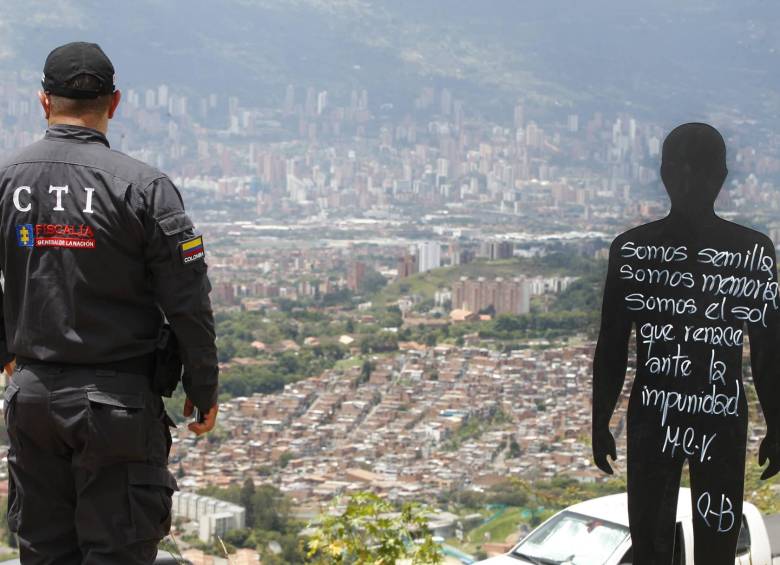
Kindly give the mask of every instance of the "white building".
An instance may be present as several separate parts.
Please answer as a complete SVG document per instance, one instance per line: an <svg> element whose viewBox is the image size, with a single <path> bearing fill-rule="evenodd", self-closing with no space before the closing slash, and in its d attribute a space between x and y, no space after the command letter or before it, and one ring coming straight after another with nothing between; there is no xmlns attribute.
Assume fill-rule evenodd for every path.
<svg viewBox="0 0 780 565"><path fill-rule="evenodd" d="M157 88L157 106L164 108L168 108L169 100L169 90L168 85L162 84Z"/></svg>
<svg viewBox="0 0 780 565"><path fill-rule="evenodd" d="M317 115L322 115L325 110L328 106L328 91L321 91L317 96L317 107L316 109Z"/></svg>
<svg viewBox="0 0 780 565"><path fill-rule="evenodd" d="M425 242L418 244L418 271L422 272L441 267L441 245L437 242Z"/></svg>
<svg viewBox="0 0 780 565"><path fill-rule="evenodd" d="M245 509L241 506L228 502L188 492L174 492L172 504L172 518L182 518L198 522L199 538L203 541L208 542L216 536L224 536L227 531L245 527Z"/></svg>

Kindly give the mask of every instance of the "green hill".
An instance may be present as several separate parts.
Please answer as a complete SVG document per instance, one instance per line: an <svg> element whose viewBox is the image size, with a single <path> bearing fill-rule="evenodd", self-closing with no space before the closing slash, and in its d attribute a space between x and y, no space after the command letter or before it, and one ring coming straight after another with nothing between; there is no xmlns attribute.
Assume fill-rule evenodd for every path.
<svg viewBox="0 0 780 565"><path fill-rule="evenodd" d="M462 277L476 278L483 277L490 279L501 277L508 279L521 276L531 277L540 276L584 276L595 271L600 271L601 267L598 262L573 255L553 254L544 257L528 259L522 258L494 261L481 260L458 266L435 269L393 282L371 298L375 305L383 305L395 302L403 295L419 295L425 300L433 299L437 291L451 288L452 284Z"/></svg>

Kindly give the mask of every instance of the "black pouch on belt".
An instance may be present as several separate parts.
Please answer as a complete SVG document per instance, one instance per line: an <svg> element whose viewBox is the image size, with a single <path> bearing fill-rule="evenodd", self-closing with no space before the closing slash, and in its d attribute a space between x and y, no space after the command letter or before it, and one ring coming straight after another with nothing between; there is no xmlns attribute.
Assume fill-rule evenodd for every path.
<svg viewBox="0 0 780 565"><path fill-rule="evenodd" d="M165 397L171 397L181 379L183 368L179 350L178 341L169 324L165 323L161 328L157 343L156 354L155 370L153 378L153 387L156 392Z"/></svg>

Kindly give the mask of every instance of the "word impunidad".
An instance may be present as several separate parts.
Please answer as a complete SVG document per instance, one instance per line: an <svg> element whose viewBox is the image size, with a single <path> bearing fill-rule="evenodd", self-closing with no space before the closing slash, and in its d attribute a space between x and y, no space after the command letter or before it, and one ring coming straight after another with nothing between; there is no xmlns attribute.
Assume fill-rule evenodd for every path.
<svg viewBox="0 0 780 565"><path fill-rule="evenodd" d="M716 385L713 384L711 390L699 393L682 393L675 391L670 391L651 388L645 385L641 393L643 406L654 406L659 409L661 418L660 423L663 427L666 423L670 410L693 415L704 414L719 416L738 416L738 410L740 394L740 386L738 381L734 379L735 389L735 395L730 395L716 392Z"/></svg>

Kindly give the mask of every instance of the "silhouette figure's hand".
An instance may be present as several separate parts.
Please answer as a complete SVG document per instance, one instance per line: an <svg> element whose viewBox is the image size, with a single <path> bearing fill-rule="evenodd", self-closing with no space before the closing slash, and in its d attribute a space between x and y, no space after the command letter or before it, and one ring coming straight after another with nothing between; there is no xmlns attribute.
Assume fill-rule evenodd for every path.
<svg viewBox="0 0 780 565"><path fill-rule="evenodd" d="M614 472L607 459L608 454L614 462L617 458L616 447L614 438L608 428L594 431L592 438L592 444L594 461L597 467L606 473L612 475Z"/></svg>
<svg viewBox="0 0 780 565"><path fill-rule="evenodd" d="M768 432L762 441L759 449L758 458L759 465L762 466L768 461L769 463L767 467L763 472L760 478L764 480L768 479L780 472L780 436L772 432Z"/></svg>

